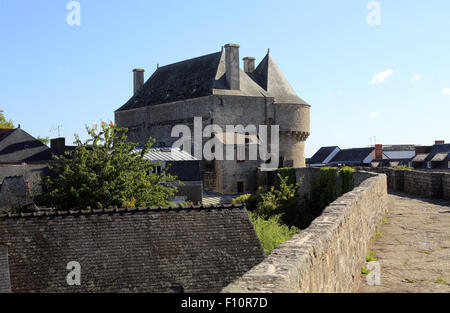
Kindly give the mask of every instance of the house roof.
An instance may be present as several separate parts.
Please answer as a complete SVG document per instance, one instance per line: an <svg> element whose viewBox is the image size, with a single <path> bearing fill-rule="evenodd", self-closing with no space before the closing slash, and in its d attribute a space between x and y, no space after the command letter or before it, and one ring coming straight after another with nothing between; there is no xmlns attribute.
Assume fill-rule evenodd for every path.
<svg viewBox="0 0 450 313"><path fill-rule="evenodd" d="M445 152L443 153L436 153L432 159L430 160L434 162L439 162L444 161L448 158L449 154L450 153Z"/></svg>
<svg viewBox="0 0 450 313"><path fill-rule="evenodd" d="M417 154L412 160L412 162L424 162L427 158L429 154Z"/></svg>
<svg viewBox="0 0 450 313"><path fill-rule="evenodd" d="M365 158L366 158L375 150L372 146L367 148L358 148L346 149L340 150L338 154L334 157L330 163L333 164L359 164L363 162Z"/></svg>
<svg viewBox="0 0 450 313"><path fill-rule="evenodd" d="M240 69L240 90L230 90L226 81L225 50L164 66L158 68L138 92L134 95L121 107L116 111L123 111L148 106L197 98L212 95L233 95L240 96L273 97L278 103L286 103L307 104L297 96L268 52L253 74L249 75Z"/></svg>
<svg viewBox="0 0 450 313"><path fill-rule="evenodd" d="M332 152L337 148L339 148L337 146L334 146L330 147L322 147L310 158L309 163L310 164L323 164L327 157L329 157Z"/></svg>
<svg viewBox="0 0 450 313"><path fill-rule="evenodd" d="M178 148L166 147L152 147L144 156L145 159L153 161L160 161L164 162L165 161L197 161L199 160L185 151ZM133 152L139 153L143 149L137 149Z"/></svg>
<svg viewBox="0 0 450 313"><path fill-rule="evenodd" d="M388 152L406 151L415 151L415 145L411 145L383 145L383 151Z"/></svg>
<svg viewBox="0 0 450 313"><path fill-rule="evenodd" d="M450 144L437 144L433 146L431 152L430 152L425 160L427 162L432 161L438 153L439 154L442 156L445 153L450 153ZM442 161L446 160L445 159L441 160Z"/></svg>
<svg viewBox="0 0 450 313"><path fill-rule="evenodd" d="M52 159L52 154L50 148L49 148L41 142L20 128L18 128L13 130L7 131L0 134L0 163L7 163L48 161Z"/></svg>
<svg viewBox="0 0 450 313"><path fill-rule="evenodd" d="M212 207L158 208L120 210L101 210L85 212L41 212L30 214L0 216L0 242L8 244L11 285L13 292L148 292L152 293L180 291L191 292L218 292L263 260L265 255L245 208L237 205ZM66 282L67 271L65 265L72 261L78 262L82 269L82 286L69 286Z"/></svg>

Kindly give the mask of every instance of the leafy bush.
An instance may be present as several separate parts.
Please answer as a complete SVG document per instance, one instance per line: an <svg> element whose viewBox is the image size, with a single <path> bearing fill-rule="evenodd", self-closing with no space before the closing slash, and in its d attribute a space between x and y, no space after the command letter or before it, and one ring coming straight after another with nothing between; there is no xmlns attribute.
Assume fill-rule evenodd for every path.
<svg viewBox="0 0 450 313"><path fill-rule="evenodd" d="M344 194L353 190L354 188L354 169L350 167L342 167L338 172L338 173L341 178L342 183L341 194Z"/></svg>
<svg viewBox="0 0 450 313"><path fill-rule="evenodd" d="M49 166L53 175L43 179L43 188L49 191L38 196L36 200L40 205L56 208L60 210L79 209L77 210L122 207L166 206L170 204L169 199L177 190L176 185L181 183L164 171L160 174L154 174L155 163L145 159L144 156L150 149L153 142L149 140L143 149L136 153L137 144L131 143L126 140L127 129L114 126L103 125L99 131L86 127L91 138L83 143L76 135L76 149L65 155L55 158Z"/></svg>
<svg viewBox="0 0 450 313"><path fill-rule="evenodd" d="M272 251L279 245L288 239L289 239L300 232L299 228L293 227L289 227L283 224L279 216L275 215L267 219L261 217L254 213L249 212L250 217L264 250L267 255Z"/></svg>
<svg viewBox="0 0 450 313"><path fill-rule="evenodd" d="M409 167L405 165L398 165L394 167L394 169L403 170L414 170L414 168Z"/></svg>

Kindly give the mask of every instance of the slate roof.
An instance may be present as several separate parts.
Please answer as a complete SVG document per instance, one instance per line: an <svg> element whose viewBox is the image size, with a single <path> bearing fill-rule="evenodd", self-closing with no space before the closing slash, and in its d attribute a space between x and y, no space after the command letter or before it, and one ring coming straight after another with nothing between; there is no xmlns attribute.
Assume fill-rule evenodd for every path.
<svg viewBox="0 0 450 313"><path fill-rule="evenodd" d="M250 74L250 77L268 92L270 96L274 97L278 103L287 103L308 104L296 94L274 60L273 60L272 56L269 51L264 59L260 63L252 74Z"/></svg>
<svg viewBox="0 0 450 313"><path fill-rule="evenodd" d="M152 147L144 156L145 159L153 161L199 161L195 157L184 151L178 148L166 147ZM134 152L139 152L143 149L138 149Z"/></svg>
<svg viewBox="0 0 450 313"><path fill-rule="evenodd" d="M424 162L427 158L429 154L417 154L412 160L412 162Z"/></svg>
<svg viewBox="0 0 450 313"><path fill-rule="evenodd" d="M0 216L0 242L8 245L11 283L12 292L172 292L177 289L187 292L218 292L264 259L264 252L244 206L233 205L216 207L164 208L131 209L127 210L101 210L89 212L42 212L30 214ZM65 266L72 261L80 262L82 274L82 286L68 286L65 279L69 272Z"/></svg>
<svg viewBox="0 0 450 313"><path fill-rule="evenodd" d="M0 163L11 163L32 162L47 161L52 159L51 149L22 129L19 128L12 130L0 133Z"/></svg>
<svg viewBox="0 0 450 313"><path fill-rule="evenodd" d="M334 147L322 147L310 158L309 163L310 164L322 164L331 153L337 148L339 148L336 146L332 146Z"/></svg>
<svg viewBox="0 0 450 313"><path fill-rule="evenodd" d="M428 155L425 160L425 162L432 161L435 157L437 154L450 153L450 144L437 144L433 146L431 151ZM441 160L444 161L445 159Z"/></svg>
<svg viewBox="0 0 450 313"><path fill-rule="evenodd" d="M265 97L273 97L278 103L287 103L308 104L298 97L285 78L269 53L261 62L253 74L250 76L240 69L240 90L229 90L226 80L225 50L222 51L164 66L158 68L139 91L121 107L116 111L123 111L153 105L197 98L212 95L227 95Z"/></svg>
<svg viewBox="0 0 450 313"><path fill-rule="evenodd" d="M375 149L373 147L370 147L366 148L358 148L346 149L340 150L338 154L334 157L330 163L333 164L359 164L363 163L364 159L368 157Z"/></svg>

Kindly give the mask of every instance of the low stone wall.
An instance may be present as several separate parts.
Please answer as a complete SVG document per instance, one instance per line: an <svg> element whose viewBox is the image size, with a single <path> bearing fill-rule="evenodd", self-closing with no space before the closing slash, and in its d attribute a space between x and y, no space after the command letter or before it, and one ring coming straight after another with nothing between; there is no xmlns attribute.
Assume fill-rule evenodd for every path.
<svg viewBox="0 0 450 313"><path fill-rule="evenodd" d="M426 171L404 170L400 170L388 168L371 168L366 170L379 173L383 173L387 175L388 184L388 188L394 190L420 196L431 198L439 198L450 199L450 172L436 172Z"/></svg>
<svg viewBox="0 0 450 313"><path fill-rule="evenodd" d="M444 175L442 179L443 185L443 198L446 199L450 200L450 175L446 174L448 175Z"/></svg>
<svg viewBox="0 0 450 313"><path fill-rule="evenodd" d="M358 180L359 186L352 191L344 195L328 206L320 217L313 222L310 227L283 243L268 256L262 263L256 266L239 279L225 288L223 292L230 293L266 292L279 293L326 292L354 292L359 288L361 267L364 263L371 241L382 218L387 213L387 180L386 175L378 174L365 174L361 172L355 174L355 181ZM366 180L361 182L365 175Z"/></svg>

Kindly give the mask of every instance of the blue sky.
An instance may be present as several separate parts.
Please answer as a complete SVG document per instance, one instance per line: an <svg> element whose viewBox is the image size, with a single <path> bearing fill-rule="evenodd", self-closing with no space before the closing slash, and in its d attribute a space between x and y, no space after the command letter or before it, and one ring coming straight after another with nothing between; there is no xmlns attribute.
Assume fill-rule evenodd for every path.
<svg viewBox="0 0 450 313"><path fill-rule="evenodd" d="M159 64L163 65L217 51L226 43L240 43L242 56L255 56L259 63L269 47L274 58L297 93L311 105L311 135L307 142L306 155L310 156L321 146L338 145L342 148L369 145L373 136L379 144L431 144L438 139L450 141L450 37L450 0L380 0L381 25L371 27L367 22L368 10L366 0L266 1L160 1L138 0L129 1L79 0L81 7L81 26L69 26L66 21L68 0L0 0L0 109L5 110L5 115L33 135L56 137L57 131L49 131L62 124L62 135L72 142L74 133L85 136L84 125L103 120L114 120L113 112L129 99L132 93L132 69L138 67L146 69L146 80Z"/></svg>

